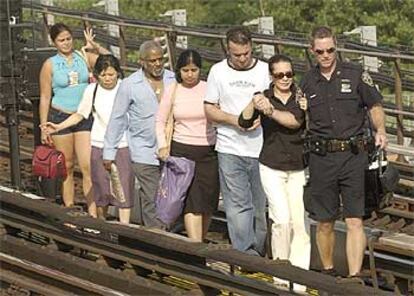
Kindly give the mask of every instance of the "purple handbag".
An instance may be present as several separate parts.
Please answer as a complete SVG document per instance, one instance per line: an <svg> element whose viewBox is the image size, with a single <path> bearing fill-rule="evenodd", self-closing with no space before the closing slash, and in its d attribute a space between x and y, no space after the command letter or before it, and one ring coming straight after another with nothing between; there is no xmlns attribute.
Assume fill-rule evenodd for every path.
<svg viewBox="0 0 414 296"><path fill-rule="evenodd" d="M179 217L182 212L184 205L184 203L188 189L194 177L195 162L183 157L177 157L169 156L165 162L162 171L159 185L156 197L156 209L158 218L165 224L170 225Z"/></svg>

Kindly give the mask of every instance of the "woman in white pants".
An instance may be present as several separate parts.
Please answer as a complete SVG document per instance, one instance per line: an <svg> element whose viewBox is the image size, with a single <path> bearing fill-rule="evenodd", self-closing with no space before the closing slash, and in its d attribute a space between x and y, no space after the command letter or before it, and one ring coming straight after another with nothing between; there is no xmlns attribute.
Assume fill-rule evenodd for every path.
<svg viewBox="0 0 414 296"><path fill-rule="evenodd" d="M244 109L239 118L239 125L244 128L250 128L259 116L263 131L264 143L259 157L261 181L267 197L269 206L269 216L273 222L272 229L272 237L271 242L273 259L279 259L288 260L294 265L305 269L309 269L310 257L310 243L309 230L305 221L305 213L303 201L303 187L305 183L305 178L303 156L303 142L301 137L304 130L305 115L303 109L307 106L302 106L301 93L295 85L293 80L294 74L290 58L283 55L275 55L269 61L269 71L272 78L272 82L267 90L254 96L251 103ZM306 287L299 285L294 285L294 291L304 291ZM276 284L287 284L288 282L274 278Z"/></svg>

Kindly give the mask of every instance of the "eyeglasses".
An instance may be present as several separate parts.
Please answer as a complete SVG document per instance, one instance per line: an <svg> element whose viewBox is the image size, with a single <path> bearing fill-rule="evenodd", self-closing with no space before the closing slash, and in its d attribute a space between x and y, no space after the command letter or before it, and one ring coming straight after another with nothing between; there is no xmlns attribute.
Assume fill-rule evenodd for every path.
<svg viewBox="0 0 414 296"><path fill-rule="evenodd" d="M336 48L335 47L331 47L331 48L324 50L318 49L314 50L316 54L321 55L325 53L325 52L329 54L331 54L335 52L336 50Z"/></svg>
<svg viewBox="0 0 414 296"><path fill-rule="evenodd" d="M288 78L292 78L295 74L293 72L289 71L290 72L284 72L286 73L281 72L277 73L272 73L271 75L276 79L282 79L286 76Z"/></svg>

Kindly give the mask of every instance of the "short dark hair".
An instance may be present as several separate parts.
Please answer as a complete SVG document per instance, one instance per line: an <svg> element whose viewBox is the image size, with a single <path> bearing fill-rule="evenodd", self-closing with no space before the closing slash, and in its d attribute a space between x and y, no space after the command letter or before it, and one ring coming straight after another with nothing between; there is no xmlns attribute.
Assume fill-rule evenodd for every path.
<svg viewBox="0 0 414 296"><path fill-rule="evenodd" d="M192 63L201 69L202 65L202 59L200 55L196 50L188 49L187 49L180 54L177 60L175 68L176 80L179 84L180 83L182 82L181 71L180 73L181 68L182 68Z"/></svg>
<svg viewBox="0 0 414 296"><path fill-rule="evenodd" d="M268 65L269 73L272 74L273 69L273 65L278 63L281 62L285 62L290 64L292 69L292 72L294 72L293 65L291 58L285 55L279 54L277 54L273 56L268 60Z"/></svg>
<svg viewBox="0 0 414 296"><path fill-rule="evenodd" d="M72 35L73 35L72 32L68 26L62 23L56 23L51 27L49 32L51 40L54 41L56 41L55 40L59 34L65 31L67 31Z"/></svg>
<svg viewBox="0 0 414 296"><path fill-rule="evenodd" d="M334 42L336 42L336 40L335 36L333 32L329 27L325 26L318 26L312 30L310 41L312 48L314 45L314 43L315 39L332 38L334 39Z"/></svg>
<svg viewBox="0 0 414 296"><path fill-rule="evenodd" d="M227 45L228 45L230 41L236 44L244 45L249 44L252 42L251 33L247 27L243 26L237 26L232 28L227 31L226 36Z"/></svg>
<svg viewBox="0 0 414 296"><path fill-rule="evenodd" d="M99 55L97 59L95 64L93 74L97 79L100 74L100 73L110 67L112 67L117 71L118 75L118 77L122 78L124 77L123 72L120 66L120 64L117 58L111 54L107 54L103 55Z"/></svg>

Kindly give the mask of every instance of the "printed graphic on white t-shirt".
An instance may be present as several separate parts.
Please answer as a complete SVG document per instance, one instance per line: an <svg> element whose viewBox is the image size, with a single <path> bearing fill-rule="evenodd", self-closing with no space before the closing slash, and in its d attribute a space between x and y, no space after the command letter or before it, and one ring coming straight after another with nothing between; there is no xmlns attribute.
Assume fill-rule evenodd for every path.
<svg viewBox="0 0 414 296"><path fill-rule="evenodd" d="M207 91L205 101L210 103L219 104L221 110L230 114L238 116L250 102L255 92L261 92L268 88L270 82L267 64L258 60L254 67L248 70L236 70L228 66L227 60L223 60L212 67L209 74L207 82ZM222 153L227 153L241 156L258 157L262 146L262 129L259 127L252 131L246 131L224 124L219 124L217 128L217 137L216 150Z"/></svg>

